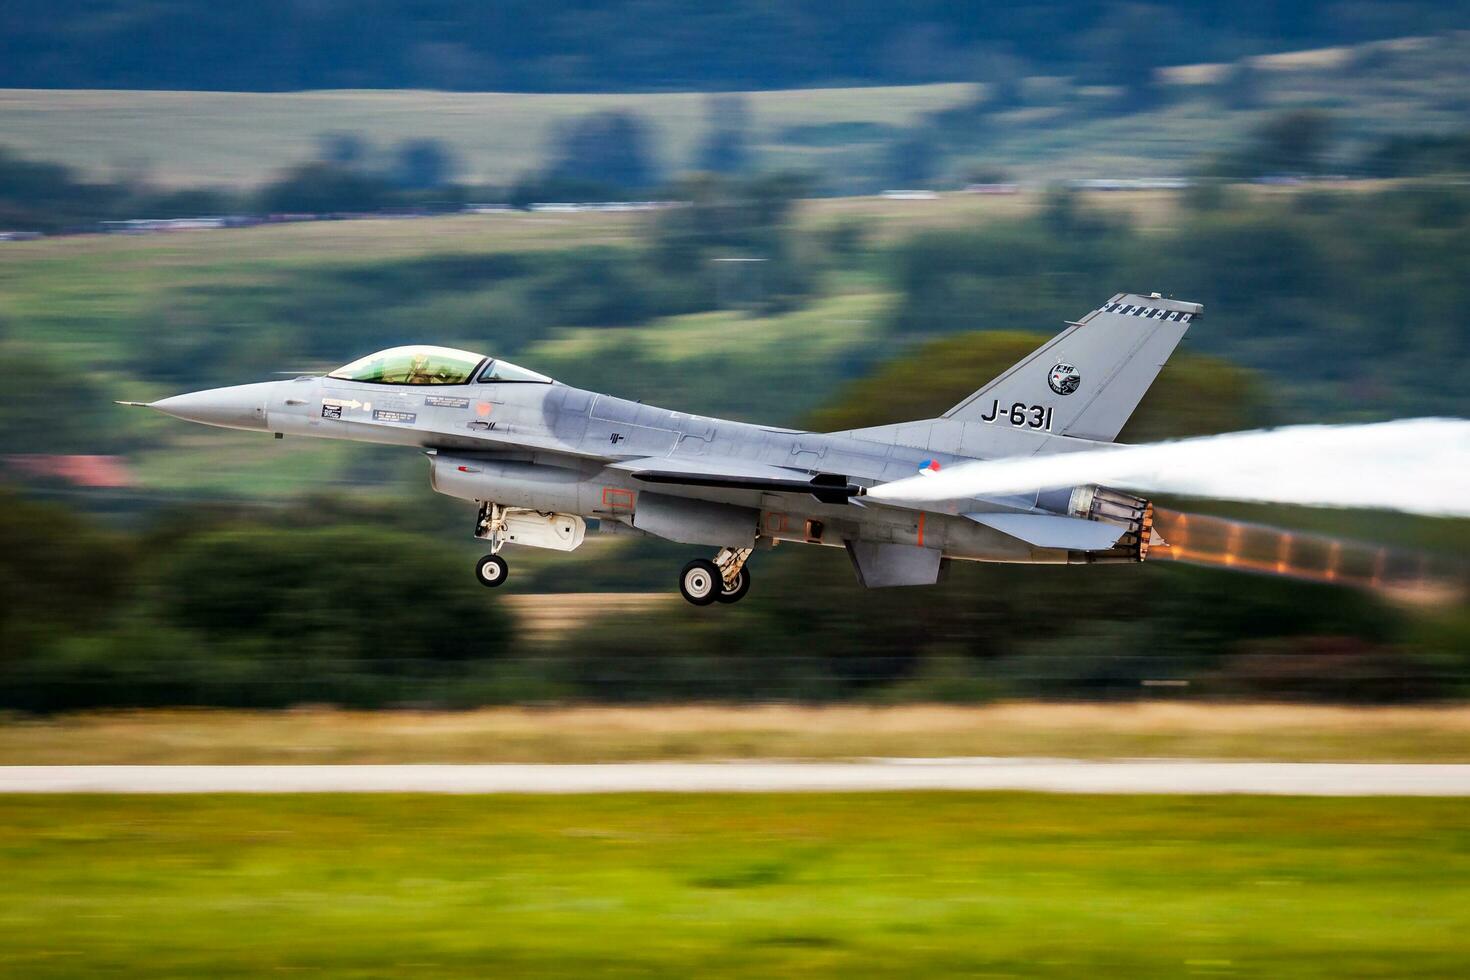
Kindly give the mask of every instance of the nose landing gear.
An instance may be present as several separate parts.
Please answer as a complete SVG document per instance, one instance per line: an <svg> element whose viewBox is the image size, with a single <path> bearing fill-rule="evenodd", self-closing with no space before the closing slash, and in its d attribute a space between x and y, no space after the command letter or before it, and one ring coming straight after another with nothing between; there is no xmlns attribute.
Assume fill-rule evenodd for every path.
<svg viewBox="0 0 1470 980"><path fill-rule="evenodd" d="M482 502L478 515L475 536L490 541L491 552L478 560L475 567L476 578L482 585L492 588L501 586L508 578L508 564L498 553L505 543L506 525L503 508L491 502Z"/></svg>
<svg viewBox="0 0 1470 980"><path fill-rule="evenodd" d="M722 548L713 561L706 559L696 559L688 563L681 572L679 583L681 595L691 604L702 606L717 602L728 604L740 601L749 591L751 580L750 572L746 565L753 549L747 548L740 549Z"/></svg>

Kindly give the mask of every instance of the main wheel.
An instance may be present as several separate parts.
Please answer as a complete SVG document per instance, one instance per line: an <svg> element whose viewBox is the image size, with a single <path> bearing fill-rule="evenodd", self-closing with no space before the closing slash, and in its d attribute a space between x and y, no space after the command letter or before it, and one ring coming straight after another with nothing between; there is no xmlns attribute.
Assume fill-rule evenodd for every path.
<svg viewBox="0 0 1470 980"><path fill-rule="evenodd" d="M498 587L504 583L508 575L508 566L506 561L497 555L489 554L479 559L475 568L475 574L480 583L487 587Z"/></svg>
<svg viewBox="0 0 1470 980"><path fill-rule="evenodd" d="M684 566L679 579L680 592L687 601L698 606L704 606L714 602L722 587L722 578L718 568L712 561L705 559L695 559Z"/></svg>
<svg viewBox="0 0 1470 980"><path fill-rule="evenodd" d="M728 604L740 601L749 592L751 581L750 572L748 566L743 566L736 577L733 587L723 589L723 579L721 590L717 597L718 602Z"/></svg>

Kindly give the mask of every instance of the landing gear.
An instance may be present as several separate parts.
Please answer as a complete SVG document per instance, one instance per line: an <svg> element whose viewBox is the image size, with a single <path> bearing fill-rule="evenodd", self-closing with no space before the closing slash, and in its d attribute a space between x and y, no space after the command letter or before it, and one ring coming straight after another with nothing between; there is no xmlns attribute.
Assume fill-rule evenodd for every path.
<svg viewBox="0 0 1470 980"><path fill-rule="evenodd" d="M736 574L734 583L725 585L717 597L717 601L721 603L730 604L740 601L749 591L751 581L749 568L743 568Z"/></svg>
<svg viewBox="0 0 1470 980"><path fill-rule="evenodd" d="M477 578L482 585L493 588L502 585L508 576L508 564L504 559L494 554L489 554L480 558L475 567L475 573Z"/></svg>
<svg viewBox="0 0 1470 980"><path fill-rule="evenodd" d="M478 560L475 567L476 577L482 585L492 588L502 585L508 576L508 563L498 555L505 542L506 528L503 508L491 502L482 502L477 519L475 537L490 540L491 552Z"/></svg>
<svg viewBox="0 0 1470 980"><path fill-rule="evenodd" d="M719 569L714 562L705 559L695 559L684 566L679 579L680 592L687 601L696 606L703 606L715 602L720 592L722 580Z"/></svg>
<svg viewBox="0 0 1470 980"><path fill-rule="evenodd" d="M696 559L685 566L680 576L680 592L687 601L695 605L702 606L717 602L728 604L740 601L749 591L751 579L746 563L753 550L748 548L739 549L723 548L713 560Z"/></svg>

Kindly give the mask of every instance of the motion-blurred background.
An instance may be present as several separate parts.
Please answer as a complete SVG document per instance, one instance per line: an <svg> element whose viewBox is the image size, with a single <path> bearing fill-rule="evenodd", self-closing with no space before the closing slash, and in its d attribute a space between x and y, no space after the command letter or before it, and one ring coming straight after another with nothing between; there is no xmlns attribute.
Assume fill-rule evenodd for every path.
<svg viewBox="0 0 1470 980"><path fill-rule="evenodd" d="M1450 792L1464 770L1397 765L1470 762L1470 615L1463 597L1470 521L1164 498L1159 507L1215 515L1174 537L1199 559L1270 575L1170 562L1042 568L958 564L936 589L862 591L842 550L785 546L753 556L753 592L740 605L691 609L674 590L688 548L595 534L573 555L518 551L505 589L476 584L472 508L432 493L418 452L205 429L112 403L330 369L384 346L430 342L500 355L562 381L686 411L827 431L937 414L1118 291L1160 292L1207 306L1121 439L1133 442L1295 423L1470 414L1470 0L896 1L630 0L6 0L0 21L0 784L12 790L38 764L165 764L108 773L198 789L178 763L257 764L262 787L296 764L893 759L862 768L902 774L913 757L1004 757L959 765L1003 773L1039 763L1014 757L1171 758L1154 790L1201 759L1379 762L1415 791ZM1470 835L1464 799L1046 795L1021 793L458 795L28 795L0 792L0 977L740 976L1355 977L1470 975ZM1358 794L1362 769L1267 766L1275 786ZM322 770L292 768L286 782L315 789ZM1289 552L1261 524L1294 529Z"/></svg>
<svg viewBox="0 0 1470 980"><path fill-rule="evenodd" d="M472 581L471 512L431 493L417 453L203 430L111 403L329 368L394 343L431 342L500 354L569 383L694 412L828 430L935 414L1118 290L1159 290L1208 309L1122 438L1131 441L1294 423L1470 413L1470 4L1384 0L1326 3L828 3L258 3L13 0L0 35L0 458L0 708L36 710L183 705L414 707L640 701L983 702L999 699L1274 699L1376 702L1456 700L1470 691L1470 617L1454 589L1372 590L1170 565L1033 569L963 565L938 589L862 592L840 550L785 548L757 554L753 596L738 608L687 610L672 588L687 548L595 537L573 556L524 553L503 595ZM1195 509L1403 550L1431 568L1464 555L1465 521L1204 504Z"/></svg>

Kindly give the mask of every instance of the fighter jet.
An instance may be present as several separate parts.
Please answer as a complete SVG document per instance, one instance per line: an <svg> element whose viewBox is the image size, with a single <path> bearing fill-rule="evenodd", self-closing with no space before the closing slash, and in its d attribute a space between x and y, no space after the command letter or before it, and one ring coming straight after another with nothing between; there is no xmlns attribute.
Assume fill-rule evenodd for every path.
<svg viewBox="0 0 1470 980"><path fill-rule="evenodd" d="M1150 500L1096 484L953 500L884 499L883 486L973 461L1079 451L1110 446L1203 306L1160 296L1119 293L938 417L825 434L745 423L665 409L567 385L492 355L435 346L396 347L364 356L324 375L198 391L145 404L176 418L227 428L414 447L428 454L431 488L478 505L473 534L489 544L474 573L489 588L507 581L506 545L572 551L582 544L591 519L602 533L648 535L716 551L686 563L677 580L682 597L697 606L739 602L752 586L749 560L757 548L788 542L845 548L863 587L933 585L950 561L1068 564L1141 562L1167 544L1156 529Z"/></svg>

